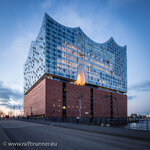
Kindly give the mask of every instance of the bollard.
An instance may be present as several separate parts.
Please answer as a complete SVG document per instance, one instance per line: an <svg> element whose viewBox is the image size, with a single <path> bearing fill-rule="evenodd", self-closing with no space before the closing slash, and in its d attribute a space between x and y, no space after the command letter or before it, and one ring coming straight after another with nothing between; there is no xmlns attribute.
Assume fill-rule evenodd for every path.
<svg viewBox="0 0 150 150"><path fill-rule="evenodd" d="M110 124L106 124L106 127L110 127Z"/></svg>
<svg viewBox="0 0 150 150"><path fill-rule="evenodd" d="M103 122L102 124L101 122L101 126L104 126Z"/></svg>

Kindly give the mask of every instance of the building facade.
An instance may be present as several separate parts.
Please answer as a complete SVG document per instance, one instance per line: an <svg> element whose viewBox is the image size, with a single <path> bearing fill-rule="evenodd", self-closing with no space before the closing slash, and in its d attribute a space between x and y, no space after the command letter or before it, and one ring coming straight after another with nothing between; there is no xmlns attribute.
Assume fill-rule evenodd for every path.
<svg viewBox="0 0 150 150"><path fill-rule="evenodd" d="M79 27L71 28L61 25L49 16L45 14L41 28L36 40L32 42L28 56L24 66L24 106L25 116L36 115L36 116L41 115L48 117L65 118L110 118L114 117L125 118L127 117L127 98L126 94L127 90L127 61L126 46L121 47L116 43L112 37L106 42L101 44L93 41L88 37L85 34Z"/></svg>

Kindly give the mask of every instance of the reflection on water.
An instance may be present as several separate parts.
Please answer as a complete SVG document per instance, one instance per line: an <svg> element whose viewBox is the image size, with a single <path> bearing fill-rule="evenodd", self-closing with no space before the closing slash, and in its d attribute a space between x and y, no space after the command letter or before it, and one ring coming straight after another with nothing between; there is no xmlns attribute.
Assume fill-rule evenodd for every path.
<svg viewBox="0 0 150 150"><path fill-rule="evenodd" d="M130 129L142 130L146 130L150 131L150 120L141 120L135 123L129 123L123 127Z"/></svg>

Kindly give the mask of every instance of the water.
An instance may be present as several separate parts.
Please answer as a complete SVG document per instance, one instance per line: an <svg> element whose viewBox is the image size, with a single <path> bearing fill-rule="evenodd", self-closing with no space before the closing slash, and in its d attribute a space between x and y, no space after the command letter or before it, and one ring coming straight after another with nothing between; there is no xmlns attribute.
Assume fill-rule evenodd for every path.
<svg viewBox="0 0 150 150"><path fill-rule="evenodd" d="M128 123L127 125L123 126L128 129L141 130L146 130L150 131L150 120L139 120L138 122L132 123Z"/></svg>

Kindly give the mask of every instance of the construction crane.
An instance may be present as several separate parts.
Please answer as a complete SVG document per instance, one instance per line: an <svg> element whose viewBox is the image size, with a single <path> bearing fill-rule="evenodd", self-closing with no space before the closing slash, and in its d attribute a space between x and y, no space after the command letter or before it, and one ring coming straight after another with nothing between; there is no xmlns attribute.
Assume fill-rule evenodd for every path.
<svg viewBox="0 0 150 150"><path fill-rule="evenodd" d="M18 107L20 111L20 115L22 116L22 113L20 105L18 103Z"/></svg>
<svg viewBox="0 0 150 150"><path fill-rule="evenodd" d="M15 116L15 112L16 106L14 104L13 109L13 116Z"/></svg>

